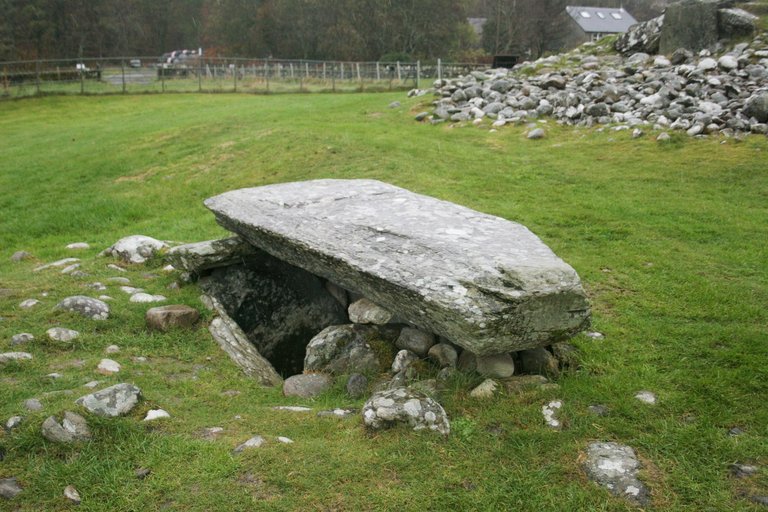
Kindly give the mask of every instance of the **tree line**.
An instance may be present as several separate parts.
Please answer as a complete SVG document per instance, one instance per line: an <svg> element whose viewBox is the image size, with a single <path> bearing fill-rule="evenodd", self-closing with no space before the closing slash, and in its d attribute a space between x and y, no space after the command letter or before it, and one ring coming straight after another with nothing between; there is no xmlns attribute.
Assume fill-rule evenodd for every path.
<svg viewBox="0 0 768 512"><path fill-rule="evenodd" d="M514 53L536 57L549 50L557 49L558 32L562 27L565 0L0 0L0 60L27 60L49 58L136 56L155 56L172 50L204 48L206 55L334 60L397 60L447 58L463 59L498 53ZM482 38L478 37L466 19L471 16L488 18ZM623 0L625 7L632 4L648 10L653 0ZM620 1L602 0L603 4L616 4ZM601 0L590 0L590 4L599 5Z"/></svg>

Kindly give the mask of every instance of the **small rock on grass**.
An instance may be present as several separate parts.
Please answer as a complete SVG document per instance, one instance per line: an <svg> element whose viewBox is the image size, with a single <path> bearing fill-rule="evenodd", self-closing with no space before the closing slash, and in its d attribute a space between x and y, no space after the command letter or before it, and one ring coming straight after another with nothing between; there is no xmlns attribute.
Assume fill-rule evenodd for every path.
<svg viewBox="0 0 768 512"><path fill-rule="evenodd" d="M635 395L636 399L644 403L652 405L657 402L657 398L654 393L649 391L644 390L639 392Z"/></svg>
<svg viewBox="0 0 768 512"><path fill-rule="evenodd" d="M550 402L546 405L542 407L542 413L544 417L545 423L550 427L558 430L562 428L562 424L561 420L556 417L563 404L561 400L556 400Z"/></svg>
<svg viewBox="0 0 768 512"><path fill-rule="evenodd" d="M153 410L149 410L146 415L143 421L154 421L154 420L170 418L170 414L166 411L162 409L157 409Z"/></svg>
<svg viewBox="0 0 768 512"><path fill-rule="evenodd" d="M69 411L65 411L63 419L60 424L54 415L49 417L43 422L41 429L43 437L53 442L66 444L81 441L86 441L91 439L91 433L85 419L81 416L75 413Z"/></svg>
<svg viewBox="0 0 768 512"><path fill-rule="evenodd" d="M266 441L262 436L257 435L249 439L235 448L233 451L234 454L239 454L248 449L261 447Z"/></svg>
<svg viewBox="0 0 768 512"><path fill-rule="evenodd" d="M352 409L346 409L336 408L338 409L318 411L317 416L320 417L333 417L344 418L356 415L359 411Z"/></svg>
<svg viewBox="0 0 768 512"><path fill-rule="evenodd" d="M97 415L107 417L114 417L126 414L135 407L141 395L140 389L134 385L125 383L121 383L107 388L103 390L79 398L76 403L83 406L90 412Z"/></svg>
<svg viewBox="0 0 768 512"><path fill-rule="evenodd" d="M292 444L295 442L294 441L287 437L281 436L278 437L277 438L278 442L285 444Z"/></svg>
<svg viewBox="0 0 768 512"><path fill-rule="evenodd" d="M75 330L59 327L55 327L47 330L46 334L50 340L54 341L63 342L68 342L73 340L79 337L79 332Z"/></svg>
<svg viewBox="0 0 768 512"><path fill-rule="evenodd" d="M79 493L75 487L69 484L64 490L64 496L71 502L76 505L79 505L81 502L81 498Z"/></svg>
<svg viewBox="0 0 768 512"><path fill-rule="evenodd" d="M0 364L6 363L10 361L16 361L31 360L34 358L31 354L24 352L9 352L5 353L0 353Z"/></svg>
<svg viewBox="0 0 768 512"><path fill-rule="evenodd" d="M121 370L121 365L115 361L110 359L102 359L99 364L97 368L97 372L106 375L111 375L117 373Z"/></svg>
<svg viewBox="0 0 768 512"><path fill-rule="evenodd" d="M541 139L545 137L545 133L543 129L539 128L535 128L528 133L527 138L532 140L536 140Z"/></svg>
<svg viewBox="0 0 768 512"><path fill-rule="evenodd" d="M483 399L492 397L497 391L499 386L497 382L492 379L487 379L476 387L470 392L470 396L474 398Z"/></svg>
<svg viewBox="0 0 768 512"><path fill-rule="evenodd" d="M43 409L43 406L41 402L37 399L32 398L34 399L29 399L25 400L24 405L25 409L31 411L39 411Z"/></svg>
<svg viewBox="0 0 768 512"><path fill-rule="evenodd" d="M147 293L140 292L132 294L129 300L133 303L144 303L161 302L167 300L166 296L149 294Z"/></svg>
<svg viewBox="0 0 768 512"><path fill-rule="evenodd" d="M737 478L745 478L750 477L754 475L758 472L758 466L736 463L729 466L731 475Z"/></svg>
<svg viewBox="0 0 768 512"><path fill-rule="evenodd" d="M165 332L175 328L189 328L193 327L200 317L198 310L186 305L170 305L151 308L147 311L145 316L145 320L149 329Z"/></svg>
<svg viewBox="0 0 768 512"><path fill-rule="evenodd" d="M34 268L33 272L41 271L49 268L60 267L64 267L80 261L80 259L76 258L65 258L60 260Z"/></svg>
<svg viewBox="0 0 768 512"><path fill-rule="evenodd" d="M147 468L137 468L134 472L135 477L138 479L142 480L144 479L151 474L151 470Z"/></svg>
<svg viewBox="0 0 768 512"><path fill-rule="evenodd" d="M84 317L94 320L105 320L109 317L110 309L106 303L100 300L85 296L73 296L65 299L58 304L55 308L77 313Z"/></svg>
<svg viewBox="0 0 768 512"><path fill-rule="evenodd" d="M18 494L22 492L22 488L18 484L16 478L4 478L0 480L0 497L9 500L15 498Z"/></svg>
<svg viewBox="0 0 768 512"><path fill-rule="evenodd" d="M110 345L105 348L105 353L108 354L115 354L120 352L120 347L116 345Z"/></svg>
<svg viewBox="0 0 768 512"><path fill-rule="evenodd" d="M599 416L606 416L609 412L609 408L604 405L598 404L594 404L587 407L588 412L594 415Z"/></svg>
<svg viewBox="0 0 768 512"><path fill-rule="evenodd" d="M67 249L74 250L80 250L89 249L90 247L89 243L83 242L74 242L76 243L71 243L67 245L66 246Z"/></svg>
<svg viewBox="0 0 768 512"><path fill-rule="evenodd" d="M34 336L30 333L21 333L14 335L11 339L11 345L18 345L27 343L34 340Z"/></svg>
<svg viewBox="0 0 768 512"><path fill-rule="evenodd" d="M331 387L332 383L332 379L328 375L320 374L299 374L288 378L284 381L283 392L284 396L295 396L305 398L312 398L321 394Z"/></svg>
<svg viewBox="0 0 768 512"><path fill-rule="evenodd" d="M368 379L362 374L357 373L349 376L346 386L347 395L351 398L355 399L362 398L367 391L368 385Z"/></svg>
<svg viewBox="0 0 768 512"><path fill-rule="evenodd" d="M19 416L12 416L12 417L8 419L5 425L5 429L10 432L11 431L19 426L22 422L23 421L23 417Z"/></svg>
<svg viewBox="0 0 768 512"><path fill-rule="evenodd" d="M14 262L19 262L26 259L30 258L32 256L29 252L25 251L17 251L11 256L11 260Z"/></svg>
<svg viewBox="0 0 768 512"><path fill-rule="evenodd" d="M635 454L634 450L630 447L611 442L605 443L597 442L589 445L587 452L587 459L584 467L590 479L605 487L615 495L642 506L648 503L649 495L647 488L637 477L637 473L640 467L640 463Z"/></svg>
<svg viewBox="0 0 768 512"><path fill-rule="evenodd" d="M40 301L36 299L26 299L19 304L19 307L25 309L29 309L41 303L40 302Z"/></svg>

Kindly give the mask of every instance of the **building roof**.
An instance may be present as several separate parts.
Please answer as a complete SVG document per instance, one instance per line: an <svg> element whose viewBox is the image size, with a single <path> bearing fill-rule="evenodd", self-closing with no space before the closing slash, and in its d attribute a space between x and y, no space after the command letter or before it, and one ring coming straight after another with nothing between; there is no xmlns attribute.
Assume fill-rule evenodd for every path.
<svg viewBox="0 0 768 512"><path fill-rule="evenodd" d="M629 27L638 22L627 11L622 8L611 8L579 6L567 6L566 11L574 20L585 33L616 33L625 32Z"/></svg>

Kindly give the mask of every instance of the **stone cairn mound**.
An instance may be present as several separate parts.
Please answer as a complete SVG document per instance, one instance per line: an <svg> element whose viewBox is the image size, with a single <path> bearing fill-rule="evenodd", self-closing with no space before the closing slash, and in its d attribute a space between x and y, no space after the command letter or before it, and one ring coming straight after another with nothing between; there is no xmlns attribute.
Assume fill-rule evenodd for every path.
<svg viewBox="0 0 768 512"><path fill-rule="evenodd" d="M232 191L205 201L220 223L237 234L233 238L184 245L171 249L165 257L175 268L188 272L204 290L203 302L217 314L209 329L222 348L248 373L265 385L281 385L285 395L313 398L342 378L351 397L374 393L364 409L364 424L373 429L399 423L447 434L450 426L444 410L433 399L455 371L476 372L488 378L514 381L519 373L557 375L561 367L573 363L574 348L565 342L589 324L589 307L577 274L524 226L372 180L315 180ZM520 382L506 388L520 389Z"/></svg>
<svg viewBox="0 0 768 512"><path fill-rule="evenodd" d="M438 96L432 112L422 112L415 117L419 121L486 124L489 120L493 129L509 124L521 124L549 118L560 124L583 127L610 126L616 131L632 129L634 136L642 135L642 129L686 131L691 137L715 134L729 137L768 133L768 34L762 33L745 42L726 48L716 41L712 49L705 48L694 52L684 48L675 49L669 56L658 55L664 19L660 18L638 25L617 42L621 54L611 53L607 47L588 43L570 52L520 64L511 69L494 69L474 72L456 79L435 81L431 89L410 91L409 96L432 93Z"/></svg>

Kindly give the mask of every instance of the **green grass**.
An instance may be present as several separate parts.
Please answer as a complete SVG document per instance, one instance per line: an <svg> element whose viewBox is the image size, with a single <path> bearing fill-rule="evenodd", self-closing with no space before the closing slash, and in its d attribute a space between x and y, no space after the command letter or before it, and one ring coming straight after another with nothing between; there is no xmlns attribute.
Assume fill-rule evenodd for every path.
<svg viewBox="0 0 768 512"><path fill-rule="evenodd" d="M768 494L768 363L767 326L768 139L754 135L746 140L692 139L674 133L672 141L659 145L651 135L635 140L626 132L566 129L549 122L545 140L527 141L522 127L507 127L493 134L486 127L417 124L410 115L427 107L393 93L349 95L169 95L40 98L0 102L0 289L0 349L7 352L12 334L29 331L38 338L26 347L36 359L0 368L0 421L21 412L24 399L41 397L45 411L27 414L21 429L0 436L6 459L0 462L0 478L16 476L26 490L10 506L21 511L66 509L62 488L74 484L83 496L82 510L623 510L633 508L585 479L580 457L590 440L611 440L633 445L645 463L643 474L658 510L759 510L743 494ZM313 178L374 178L526 224L579 272L593 303L594 328L607 335L601 342L578 336L583 368L561 376L558 389L500 396L484 403L467 396L476 377L460 378L441 399L455 425L449 439L401 430L367 434L358 418L339 420L271 410L274 405L307 403L258 386L237 371L202 326L191 332L152 335L143 328L146 305L132 304L111 284L113 316L105 323L91 323L51 309L65 295L94 293L83 285L115 275L96 254L122 236L138 233L187 243L224 235L201 200L229 189ZM98 377L105 384L132 381L144 390L145 402L126 418L107 420L89 417L95 440L76 447L55 446L40 437L40 423L49 415L74 407L71 401L87 391L81 384ZM126 272L134 285L201 309L195 285L167 291L175 276L161 273L159 261ZM72 255L65 244L85 240L93 247L78 254L91 277L80 281L52 270L32 274L35 265ZM565 430L553 433L544 425L539 408L554 397L564 400ZM108 344L123 348L114 358L124 365L119 376L101 377L94 371ZM81 330L82 338L66 346L43 340L45 330L55 324ZM308 405L319 409L363 404L345 398L340 387ZM728 465L736 461L764 466L759 475L740 481L729 476ZM269 438L266 447L235 457L230 450L256 433ZM149 425L140 421L151 406L169 410L173 419ZM659 404L648 407L631 398L642 388L658 393ZM200 431L215 425L226 429L216 441L202 441ZM591 417L585 408L596 402L610 407L608 417ZM35 259L13 264L11 253L27 249ZM30 311L17 308L29 296L43 301ZM144 481L133 477L138 466L153 470ZM278 434L295 439L293 446L276 443ZM726 434L735 425L747 432L736 438ZM59 380L44 377L53 370L64 374ZM386 108L394 99L404 103L401 109ZM242 393L232 398L221 394L232 388Z"/></svg>

